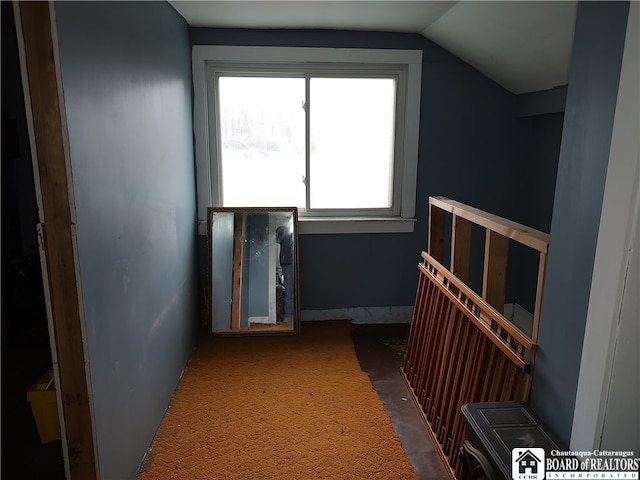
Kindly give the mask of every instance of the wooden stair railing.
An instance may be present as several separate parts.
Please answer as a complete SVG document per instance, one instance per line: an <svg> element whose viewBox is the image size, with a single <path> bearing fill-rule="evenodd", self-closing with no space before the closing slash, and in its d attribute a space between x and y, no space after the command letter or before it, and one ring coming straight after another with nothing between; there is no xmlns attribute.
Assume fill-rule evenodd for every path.
<svg viewBox="0 0 640 480"><path fill-rule="evenodd" d="M529 395L538 321L534 320L533 336L526 335L502 315L506 269L506 255L509 238L539 250L541 256L536 301L536 309L541 299L548 237L544 234L462 204L438 197L430 199L429 253L422 252L423 263L418 265L420 273L408 344L401 373L452 477L459 478L462 466L458 453L464 439L464 421L460 407L467 402L525 400ZM465 284L468 274L471 222L487 228L483 298ZM464 277L465 282L447 269L431 254L432 249L442 258L441 241L444 231L444 215L447 211L453 214L451 258L452 270Z"/></svg>
<svg viewBox="0 0 640 480"><path fill-rule="evenodd" d="M482 298L502 313L505 299L506 273L509 241L515 241L538 252L539 256L532 329L530 335L533 340L537 341L549 239L548 234L450 199L443 197L429 197L428 253L437 261L444 264L444 243L445 215L451 214L451 240L450 271L463 282L468 282L471 244L471 225L476 224L486 229L482 294Z"/></svg>

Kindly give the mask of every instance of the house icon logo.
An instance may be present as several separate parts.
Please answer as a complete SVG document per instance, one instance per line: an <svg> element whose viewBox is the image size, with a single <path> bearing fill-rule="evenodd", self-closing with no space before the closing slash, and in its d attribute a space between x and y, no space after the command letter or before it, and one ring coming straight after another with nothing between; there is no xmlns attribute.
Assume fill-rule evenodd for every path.
<svg viewBox="0 0 640 480"><path fill-rule="evenodd" d="M545 451L541 448L514 448L512 451L512 476L513 480L544 480L545 476Z"/></svg>

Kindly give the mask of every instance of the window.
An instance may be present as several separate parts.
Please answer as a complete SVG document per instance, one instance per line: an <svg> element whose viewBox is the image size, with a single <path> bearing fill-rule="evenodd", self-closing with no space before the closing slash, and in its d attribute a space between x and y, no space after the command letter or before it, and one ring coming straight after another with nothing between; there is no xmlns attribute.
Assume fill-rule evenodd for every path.
<svg viewBox="0 0 640 480"><path fill-rule="evenodd" d="M194 112L199 220L205 219L207 206L298 206L302 233L323 232L356 232L413 231L420 87L421 52L409 51L258 47L196 47L193 56L195 105Z"/></svg>
<svg viewBox="0 0 640 480"><path fill-rule="evenodd" d="M308 74L304 76L271 76L274 70L239 74L215 69L213 85L217 95L216 113L219 180L219 197L223 207L279 206L297 206L301 217L312 216L360 215L364 216L398 214L394 198L394 172L401 171L401 165L394 165L397 130L395 116L397 78L393 76L342 76L318 77Z"/></svg>

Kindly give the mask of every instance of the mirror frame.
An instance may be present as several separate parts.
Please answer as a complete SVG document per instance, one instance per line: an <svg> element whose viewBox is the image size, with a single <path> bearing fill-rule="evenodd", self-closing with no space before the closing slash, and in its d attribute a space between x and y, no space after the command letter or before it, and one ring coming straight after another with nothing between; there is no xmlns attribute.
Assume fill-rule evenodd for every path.
<svg viewBox="0 0 640 480"><path fill-rule="evenodd" d="M301 317L299 283L299 232L298 207L207 207L207 269L206 306L205 310L207 330L214 335L223 336L280 335L296 335L300 333L301 327ZM217 332L213 332L213 304L212 265L213 259L212 252L213 220L215 213L278 213L276 212L291 213L294 229L293 235L294 247L294 264L293 268L294 286L294 317L291 329L283 330L261 330L257 328L249 330L232 330ZM234 244L236 234L234 231Z"/></svg>

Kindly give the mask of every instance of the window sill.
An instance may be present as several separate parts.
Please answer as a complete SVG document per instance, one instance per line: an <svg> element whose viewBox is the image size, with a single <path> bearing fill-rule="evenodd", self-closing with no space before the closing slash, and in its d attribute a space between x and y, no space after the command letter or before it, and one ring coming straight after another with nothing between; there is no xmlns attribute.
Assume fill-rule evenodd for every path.
<svg viewBox="0 0 640 480"><path fill-rule="evenodd" d="M364 233L410 233L414 231L414 226L416 219L399 217L391 218L352 217L348 218L307 218L299 217L299 234L341 234Z"/></svg>
<svg viewBox="0 0 640 480"><path fill-rule="evenodd" d="M382 217L378 218L364 217L334 218L336 217L322 218L299 218L299 233L303 235L306 234L344 234L367 233L412 233L414 230L415 218L406 218L398 217L388 218ZM198 235L207 236L207 221L198 221Z"/></svg>
<svg viewBox="0 0 640 480"><path fill-rule="evenodd" d="M299 234L345 234L368 233L410 233L414 232L415 218L408 218L396 217L390 218L354 217L336 218L334 217L322 218L317 217L313 218L299 218ZM198 235L207 236L207 221L198 221Z"/></svg>

